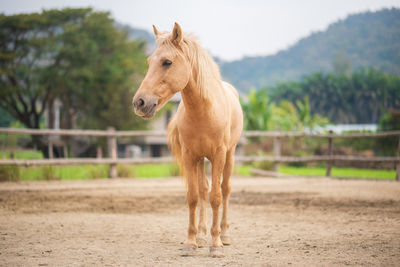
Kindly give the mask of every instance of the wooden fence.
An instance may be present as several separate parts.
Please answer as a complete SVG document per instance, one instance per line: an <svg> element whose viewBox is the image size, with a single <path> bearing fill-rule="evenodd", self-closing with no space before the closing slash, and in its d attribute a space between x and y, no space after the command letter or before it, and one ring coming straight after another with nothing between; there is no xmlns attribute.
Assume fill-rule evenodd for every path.
<svg viewBox="0 0 400 267"><path fill-rule="evenodd" d="M290 162L308 162L317 161L326 162L326 176L330 177L332 163L341 161L362 162L391 162L396 164L396 180L400 181L400 131L396 131L373 133L353 133L337 135L332 133L326 134L300 133L290 132L244 131L241 137L262 137L273 138L273 156L236 156L234 161L241 162L258 162L265 161L274 162L274 170L276 171L279 163ZM52 158L52 139L49 137L49 159L22 160L16 159L0 160L0 165L19 165L24 166L47 165L69 165L92 164L110 164L110 169L109 178L117 177L117 164L131 164L158 163L173 162L173 157L143 158L118 158L117 153L117 137L124 137L153 136L165 136L165 131L115 131L112 127L105 131L99 130L67 130L37 129L22 129L0 128L0 133L15 134L43 135L46 136L88 136L107 137L108 147L108 158ZM338 138L381 138L384 137L399 137L397 157L374 157L352 156L333 155L333 139ZM281 139L289 137L328 138L328 155L299 157L285 156L281 156Z"/></svg>

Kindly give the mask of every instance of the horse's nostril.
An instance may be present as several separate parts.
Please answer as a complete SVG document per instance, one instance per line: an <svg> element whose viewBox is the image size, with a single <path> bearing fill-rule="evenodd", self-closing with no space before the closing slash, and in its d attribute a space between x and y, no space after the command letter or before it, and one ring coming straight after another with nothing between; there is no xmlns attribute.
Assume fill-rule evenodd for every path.
<svg viewBox="0 0 400 267"><path fill-rule="evenodd" d="M144 106L145 102L144 102L143 98L139 98L136 102L136 105L138 108Z"/></svg>

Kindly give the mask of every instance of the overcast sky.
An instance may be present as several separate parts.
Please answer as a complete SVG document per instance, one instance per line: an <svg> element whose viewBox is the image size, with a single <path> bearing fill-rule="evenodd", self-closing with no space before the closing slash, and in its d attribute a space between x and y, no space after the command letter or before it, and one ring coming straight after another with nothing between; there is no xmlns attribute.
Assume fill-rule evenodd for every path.
<svg viewBox="0 0 400 267"><path fill-rule="evenodd" d="M0 12L7 14L32 12L44 9L68 7L85 7L90 6L102 11L110 11L113 17L120 22L145 29L152 32L151 24L155 24L160 30L170 30L175 21L179 23L185 32L191 32L196 34L205 48L209 50L212 55L228 60L238 59L244 56L265 55L272 54L293 44L298 40L314 31L324 30L331 23L344 18L348 15L369 10L373 11L388 7L400 7L400 0L281 0L277 1L265 0L202 0L198 1L188 0L132 0L128 1L114 0L0 0Z"/></svg>

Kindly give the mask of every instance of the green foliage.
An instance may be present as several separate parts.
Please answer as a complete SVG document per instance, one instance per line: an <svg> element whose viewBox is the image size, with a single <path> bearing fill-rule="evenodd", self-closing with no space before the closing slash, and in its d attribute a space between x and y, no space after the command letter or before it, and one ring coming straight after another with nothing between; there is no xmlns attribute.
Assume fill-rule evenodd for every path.
<svg viewBox="0 0 400 267"><path fill-rule="evenodd" d="M235 164L234 170L234 174L236 175L245 176L251 176L250 170L253 168L251 165L241 165Z"/></svg>
<svg viewBox="0 0 400 267"><path fill-rule="evenodd" d="M171 163L164 163L162 164L152 164L130 165L125 165L126 171L131 175L127 177L130 177L146 178L165 177L176 176L180 174L179 169L175 164Z"/></svg>
<svg viewBox="0 0 400 267"><path fill-rule="evenodd" d="M105 164L91 165L67 166L54 166L32 167L25 167L27 168L12 166L6 168L0 166L0 177L1 181L8 181L12 180L27 181L50 180L81 180L105 178L108 178L109 165ZM131 165L118 165L118 175L121 177L127 177L150 178L163 177L180 176L179 169L174 163L166 163L162 164L153 164Z"/></svg>
<svg viewBox="0 0 400 267"><path fill-rule="evenodd" d="M53 166L43 166L42 168L41 166L42 175L42 179L47 181L56 180L60 180L61 178L56 173Z"/></svg>
<svg viewBox="0 0 400 267"><path fill-rule="evenodd" d="M241 101L243 111L245 116L244 125L245 129L252 130L268 130L272 128L272 116L273 112L274 104L270 102L268 97L265 91L257 91L253 89L250 92L248 96L248 101L246 102Z"/></svg>
<svg viewBox="0 0 400 267"><path fill-rule="evenodd" d="M73 179L93 179L106 178L108 177L109 169L109 165L89 165L84 167L82 170L82 166L75 166L75 169L71 169L71 167L67 169L70 173L66 178Z"/></svg>
<svg viewBox="0 0 400 267"><path fill-rule="evenodd" d="M384 112L390 108L400 107L400 75L388 74L373 69L363 70L346 75L331 73L326 74L320 73L314 73L304 77L301 81L282 83L262 89L277 103L287 101L294 103L298 101L303 100L305 95L309 100L309 106L297 107L307 112L307 109L312 110L311 114L324 116L334 123L376 123Z"/></svg>
<svg viewBox="0 0 400 267"><path fill-rule="evenodd" d="M90 9L66 9L62 11L56 10L43 11L42 13L22 14L8 16L0 14L0 85L2 89L0 92L0 106L16 119L20 121L28 128L39 128L40 118L43 114L46 105L49 100L57 94L57 88L54 83L55 78L64 74L58 69L62 63L58 56L61 42L59 38L63 25L81 20L90 12Z"/></svg>
<svg viewBox="0 0 400 267"><path fill-rule="evenodd" d="M28 128L38 128L46 106L51 107L56 98L63 102L61 128L71 128L78 117L79 126L85 128L97 128L104 129L108 126L113 126L117 129L144 128L144 121L132 116L131 105L131 99L134 93L133 88L137 88L146 68L144 42L129 41L127 32L121 31L114 26L114 22L106 12L94 12L90 9L64 9L60 10L46 10L38 13L11 15L0 15L0 85L2 89L0 93L0 107L8 112L11 116L20 121Z"/></svg>
<svg viewBox="0 0 400 267"><path fill-rule="evenodd" d="M114 22L107 13L93 13L82 21L81 25L68 25L63 36L64 45L61 53L70 63L67 67L68 79L63 78L60 84L60 88L64 87L62 94L68 105L84 115L79 117L79 123L81 128L102 129L112 126L120 130L144 128L145 121L133 115L131 108L131 100L134 93L133 88L138 88L140 81L146 70L146 56L144 52L145 46L143 42L129 41L127 32L122 32L114 26Z"/></svg>
<svg viewBox="0 0 400 267"><path fill-rule="evenodd" d="M343 168L337 167L333 167L331 171L331 177L350 178L358 178L377 179L381 179L394 180L397 173L393 170L385 170L365 169ZM284 165L280 165L277 172L284 174L292 176L317 176L324 177L326 173L326 169L324 165L319 166L309 167L296 167ZM255 167L249 165L239 165L235 167L235 174L243 176L252 176L250 170Z"/></svg>
<svg viewBox="0 0 400 267"><path fill-rule="evenodd" d="M258 89L280 82L298 80L304 75L318 71L328 72L336 70L338 74L347 74L351 71L357 71L363 68L373 67L385 72L400 73L400 24L400 9L391 8L373 12L367 12L348 16L346 19L337 21L329 26L325 31L313 33L309 36L302 39L287 49L270 56L246 57L242 59L221 64L221 71L223 76L243 92L247 92L254 87Z"/></svg>
<svg viewBox="0 0 400 267"><path fill-rule="evenodd" d="M117 166L117 174L119 178L122 178L135 177L134 169L130 168L126 165L123 165L121 164Z"/></svg>
<svg viewBox="0 0 400 267"><path fill-rule="evenodd" d="M363 169L345 168L333 167L331 171L331 176L333 177L346 178L344 177L351 178L355 178L378 179L383 179L394 180L396 174L394 170L383 170L367 169ZM282 165L279 168L278 172L289 175L300 176L325 176L326 172L326 168L324 166L308 167L294 167Z"/></svg>
<svg viewBox="0 0 400 267"><path fill-rule="evenodd" d="M277 105L269 100L266 90L257 91L253 90L249 93L247 102L241 101L244 114L244 119L245 129L250 130L269 130L292 131L304 131L305 129L312 130L317 126L321 126L327 123L328 120L318 115L312 115L309 101L306 96L303 101L297 100L295 105L288 101L282 101Z"/></svg>
<svg viewBox="0 0 400 267"><path fill-rule="evenodd" d="M389 112L383 115L379 122L378 127L378 131L396 131L400 130L400 110L389 110ZM398 137L384 137L386 138L381 138L377 140L380 148L383 151L384 155L394 156L398 155L397 154L398 145L400 141Z"/></svg>
<svg viewBox="0 0 400 267"><path fill-rule="evenodd" d="M313 130L317 126L322 126L328 123L327 119L319 116L318 114L312 115L309 101L307 96L305 97L303 102L299 100L296 101L296 105L294 105L290 102L284 100L279 103L279 106L276 106L274 110L274 116L276 128L282 131L295 131L302 132L306 129L309 130Z"/></svg>
<svg viewBox="0 0 400 267"><path fill-rule="evenodd" d="M179 167L175 164L171 164L149 164L133 165L129 165L119 164L117 168L118 173L118 177L125 178L133 178L131 177L145 178L162 177L179 176L180 174Z"/></svg>
<svg viewBox="0 0 400 267"><path fill-rule="evenodd" d="M17 159L41 159L43 158L43 154L39 151L33 150L1 150L0 153L0 159L12 159L10 158Z"/></svg>
<svg viewBox="0 0 400 267"><path fill-rule="evenodd" d="M391 131L400 130L400 110L389 110L389 112L383 115L380 120L378 126L378 130L381 131Z"/></svg>
<svg viewBox="0 0 400 267"><path fill-rule="evenodd" d="M108 165L81 165L79 166L53 166L50 168L49 166L37 167L33 167L19 168L19 181L28 181L51 180L82 180L91 179L108 178Z"/></svg>
<svg viewBox="0 0 400 267"><path fill-rule="evenodd" d="M20 170L18 166L0 166L0 182L9 181L19 181L20 177Z"/></svg>
<svg viewBox="0 0 400 267"><path fill-rule="evenodd" d="M258 169L267 170L272 171L274 168L274 163L272 162L266 161L262 161L264 162L254 162L252 165L253 168Z"/></svg>
<svg viewBox="0 0 400 267"><path fill-rule="evenodd" d="M0 127L9 127L15 120L7 111L0 107Z"/></svg>

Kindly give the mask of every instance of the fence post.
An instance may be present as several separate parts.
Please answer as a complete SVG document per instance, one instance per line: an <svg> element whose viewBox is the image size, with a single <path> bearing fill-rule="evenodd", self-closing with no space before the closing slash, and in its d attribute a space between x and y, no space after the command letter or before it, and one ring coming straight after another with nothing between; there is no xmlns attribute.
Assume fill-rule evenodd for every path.
<svg viewBox="0 0 400 267"><path fill-rule="evenodd" d="M64 158L68 158L68 149L67 144L64 144L63 147L63 152Z"/></svg>
<svg viewBox="0 0 400 267"><path fill-rule="evenodd" d="M400 161L397 161L396 170L396 181L400 181ZM398 149L397 154L398 159L400 156L400 136L399 138Z"/></svg>
<svg viewBox="0 0 400 267"><path fill-rule="evenodd" d="M329 131L328 144L328 155L329 157L333 155L333 139L331 135L333 134L333 131L331 130ZM332 162L330 158L326 163L326 176L329 177L330 177L331 173L331 170Z"/></svg>
<svg viewBox="0 0 400 267"><path fill-rule="evenodd" d="M108 157L112 159L117 159L117 143L116 136L110 136L107 138L108 146ZM118 175L117 170L117 165L116 163L112 163L110 164L109 173L109 178L117 178ZM114 132L116 128L112 127L108 127L107 130L111 132Z"/></svg>
<svg viewBox="0 0 400 267"><path fill-rule="evenodd" d="M96 158L102 158L103 156L102 157L103 152L102 154L102 149L99 145L97 148L96 154Z"/></svg>
<svg viewBox="0 0 400 267"><path fill-rule="evenodd" d="M53 159L53 143L50 137L52 136L49 136L48 145L48 153L49 159Z"/></svg>
<svg viewBox="0 0 400 267"><path fill-rule="evenodd" d="M278 136L274 136L273 147L274 151L274 155L275 157L279 157L281 156L280 143L280 137ZM275 172L277 172L279 167L279 162L274 161L276 162L274 162L274 167L273 167Z"/></svg>

